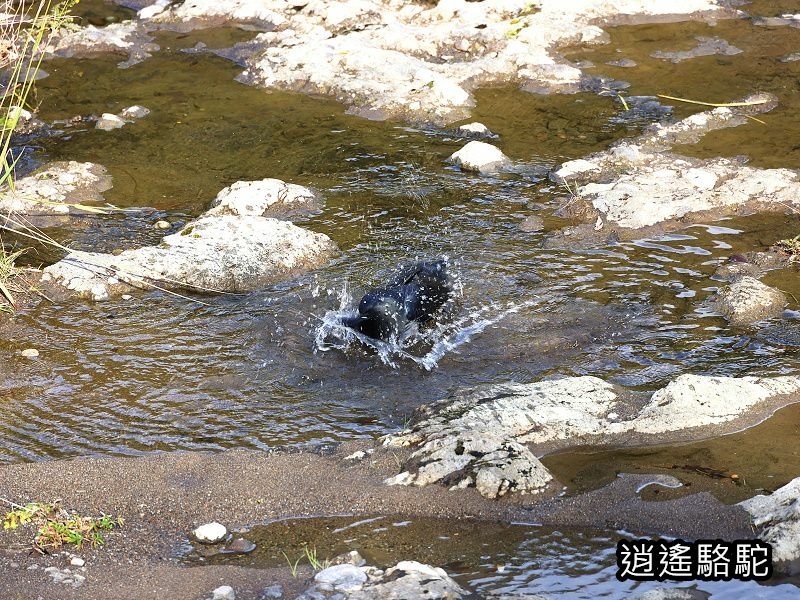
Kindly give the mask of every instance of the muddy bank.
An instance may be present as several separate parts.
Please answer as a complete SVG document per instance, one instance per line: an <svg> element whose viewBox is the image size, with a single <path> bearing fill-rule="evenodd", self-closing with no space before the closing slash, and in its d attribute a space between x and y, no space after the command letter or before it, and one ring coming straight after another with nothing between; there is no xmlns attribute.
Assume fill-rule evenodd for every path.
<svg viewBox="0 0 800 600"><path fill-rule="evenodd" d="M395 472L404 451L380 449L366 462L343 461L344 456L369 445L346 444L330 457L307 453L267 453L235 451L218 454L174 453L127 459L86 459L0 466L0 486L8 497L17 501L61 498L63 505L87 515L105 512L125 517L125 527L108 535L108 545L101 550L80 552L87 562L86 581L77 589L52 583L42 569L50 564L62 568L70 562L63 555L46 557L28 553L31 531L0 532L3 560L18 566L7 570L0 587L8 597L22 589L46 598L108 598L111 589L115 598L135 598L147 593L179 599L198 598L224 583L235 587L238 599L255 599L262 588L277 580L292 591L300 587L287 568L264 572L233 567L179 567L176 553L196 525L215 520L233 527L287 517L333 514L392 514L487 520L534 522L565 527L601 527L684 536L732 539L750 536L749 518L741 508L726 506L704 493L676 501L654 503L641 501L636 490L653 477L625 476L608 487L578 498L558 498L530 505L520 496L490 503L470 489L452 493L435 485L424 489L384 486L383 480Z"/></svg>

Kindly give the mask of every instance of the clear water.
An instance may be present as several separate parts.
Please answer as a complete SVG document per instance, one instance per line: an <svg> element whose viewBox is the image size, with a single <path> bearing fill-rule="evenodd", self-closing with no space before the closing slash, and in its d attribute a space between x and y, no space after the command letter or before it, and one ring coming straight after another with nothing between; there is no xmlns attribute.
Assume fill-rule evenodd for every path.
<svg viewBox="0 0 800 600"><path fill-rule="evenodd" d="M800 217L758 216L693 227L666 236L592 248L542 248L546 234L566 223L552 214L564 201L565 191L543 179L546 167L599 150L645 125L610 98L587 93L568 96L536 96L508 89L479 90L475 116L501 135L500 147L523 166L522 173L492 178L464 174L443 161L464 142L445 132L356 119L331 101L249 88L232 81L239 68L218 57L182 51L202 40L212 48L230 45L252 33L222 29L189 34L159 33L160 53L129 70L116 68L120 57L49 61L39 91L42 117L53 122L142 104L154 111L148 117L113 132L96 131L91 124L59 125L39 142L37 158L92 160L107 166L115 181L106 198L118 206L152 208L139 213L76 219L48 233L76 248L113 249L157 242L154 220L184 221L202 212L219 189L239 179L277 177L318 188L326 198L325 209L300 224L333 237L342 253L322 270L250 295L203 298L206 306L154 293L100 304L45 302L16 318L3 343L5 360L0 367L0 397L10 399L0 418L0 462L86 455L126 455L158 450L213 450L236 447L260 448L374 436L395 428L421 403L438 399L458 388L496 382L529 381L553 374L594 374L637 389L656 389L681 372L769 375L796 372L797 345L767 328L733 329L701 307L718 284L711 274L731 254L765 246L796 233ZM436 256L448 256L462 288L451 316L417 347L378 349L355 339L329 340L330 315L355 304L364 290L385 280L400 263ZM742 20L718 25L748 34L754 46L722 63L667 63L646 57L651 48L642 40L638 69L626 69L632 94L651 92L633 76L654 76L647 68L683 69L668 77L657 71L659 84L713 73L715 83L730 81L729 95L739 94L742 77L766 78L757 53L764 43L788 44L788 39ZM679 35L673 25L618 28L610 46L592 51L610 53L632 39ZM543 217L547 232L530 234L519 231L518 224L531 213ZM769 281L791 292L797 287L792 273L776 273ZM41 349L37 361L23 360L14 352L27 346ZM53 252L33 249L27 260L51 262ZM752 141L756 123L730 131ZM698 107L677 105L677 118Z"/></svg>
<svg viewBox="0 0 800 600"><path fill-rule="evenodd" d="M278 521L243 532L244 537L256 543L257 549L250 555L217 555L204 558L188 547L182 558L188 564L229 564L259 568L287 566L287 560L307 566L306 548L315 552L321 562L356 549L370 565L386 568L404 560L415 560L441 567L461 585L481 596L491 593L500 598L512 598L541 593L546 598L592 599L599 598L626 598L657 588L693 588L723 599L755 598L780 599L797 597L797 587L788 581L776 580L769 586L751 582L647 582L621 581L617 580L616 545L619 539L632 539L631 534L621 531L596 530L577 531L519 523L507 524L428 518L405 518L375 515L367 517L327 517Z"/></svg>

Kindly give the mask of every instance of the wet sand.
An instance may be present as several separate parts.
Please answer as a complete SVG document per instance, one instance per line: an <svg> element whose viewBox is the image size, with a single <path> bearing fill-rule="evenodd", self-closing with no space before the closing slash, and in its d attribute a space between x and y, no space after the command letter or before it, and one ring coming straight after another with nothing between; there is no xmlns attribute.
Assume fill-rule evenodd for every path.
<svg viewBox="0 0 800 600"><path fill-rule="evenodd" d="M228 566L189 567L178 564L177 552L195 526L215 519L231 529L288 517L348 514L378 514L524 522L578 528L595 527L674 536L733 539L753 536L746 513L735 506L727 506L705 493L663 502L643 502L635 490L652 476L623 475L607 487L573 498L518 496L487 502L473 489L450 491L437 485L425 488L387 487L381 481L396 472L404 451L382 448L360 463L342 460L347 454L370 445L364 442L343 444L334 453L229 451L221 453L166 453L133 458L76 459L0 466L0 495L16 502L61 500L64 507L86 515L111 514L125 518L125 527L109 534L104 548L74 552L86 559L86 580L80 588L55 583L42 571L46 566L69 567L68 555L41 556L30 551L32 527L0 532L0 598L66 598L105 599L148 598L197 599L210 597L212 589L223 584L234 586L238 600L256 599L263 587L279 581L289 597L303 589L312 572L303 570L293 579L288 568L260 570Z"/></svg>

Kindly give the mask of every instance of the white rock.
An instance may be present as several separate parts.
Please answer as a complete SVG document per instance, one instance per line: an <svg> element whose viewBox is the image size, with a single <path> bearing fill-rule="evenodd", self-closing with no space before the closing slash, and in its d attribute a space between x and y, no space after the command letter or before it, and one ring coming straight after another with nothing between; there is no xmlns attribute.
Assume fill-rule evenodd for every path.
<svg viewBox="0 0 800 600"><path fill-rule="evenodd" d="M554 172L554 174L558 179L563 180L588 172L599 171L600 169L599 165L584 159L576 159L562 164L559 169Z"/></svg>
<svg viewBox="0 0 800 600"><path fill-rule="evenodd" d="M162 288L238 292L251 291L323 264L337 249L327 236L308 231L288 222L269 218L227 215L213 216L204 215L173 234L166 236L159 245L124 251L118 255L82 252L75 252L44 270L50 280L83 297L100 298L127 292L129 286L149 289L152 281ZM116 287L107 283L110 275L123 282Z"/></svg>
<svg viewBox="0 0 800 600"><path fill-rule="evenodd" d="M212 600L235 600L235 593L232 587L227 585L223 585L216 588L212 591Z"/></svg>
<svg viewBox="0 0 800 600"><path fill-rule="evenodd" d="M28 358L35 358L39 356L39 352L37 349L33 348L27 348L22 350L18 353L23 357Z"/></svg>
<svg viewBox="0 0 800 600"><path fill-rule="evenodd" d="M163 220L158 220L154 225L155 228L163 230L166 230L171 228L171 224L167 221Z"/></svg>
<svg viewBox="0 0 800 600"><path fill-rule="evenodd" d="M454 489L474 484L485 497L496 497L511 491L540 492L553 478L525 445L530 444L564 447L595 443L624 444L635 434L660 442L685 440L687 430L703 437L708 427L735 427L739 418L759 419L775 410L777 406L791 403L800 392L800 377L790 376L767 378L748 377L738 378L704 376L685 374L654 393L635 417L620 421L617 408L620 403L617 388L595 377L573 377L527 384L496 385L465 392L425 408L426 418L418 422L410 431L384 438L384 444L391 446L416 446L404 471L384 483L394 485L425 485L445 480Z"/></svg>
<svg viewBox="0 0 800 600"><path fill-rule="evenodd" d="M134 105L121 110L121 116L126 119L137 119L142 118L150 114L150 109L139 105Z"/></svg>
<svg viewBox="0 0 800 600"><path fill-rule="evenodd" d="M471 123L465 124L456 128L459 133L470 135L487 137L491 137L495 135L488 127L481 123L477 122L473 122Z"/></svg>
<svg viewBox="0 0 800 600"><path fill-rule="evenodd" d="M509 168L512 164L509 158L504 155L496 146L479 141L470 141L462 148L449 157L448 161L453 163L468 171L474 171L483 174L491 174Z"/></svg>
<svg viewBox="0 0 800 600"><path fill-rule="evenodd" d="M149 57L150 53L159 49L157 45L152 43L154 39L140 21L130 20L101 27L90 25L80 28L62 28L51 38L45 50L47 54L65 58L83 57L95 55L100 52L126 53L129 59L118 64L122 69L137 63Z"/></svg>
<svg viewBox="0 0 800 600"><path fill-rule="evenodd" d="M338 591L347 592L355 589L359 589L368 579L366 573L360 568L352 564L342 564L329 567L317 573L314 578L317 583L332 585Z"/></svg>
<svg viewBox="0 0 800 600"><path fill-rule="evenodd" d="M227 535L227 530L225 526L217 522L212 522L200 526L193 530L192 535L199 541L203 543L212 544L217 543L225 539Z"/></svg>
<svg viewBox="0 0 800 600"><path fill-rule="evenodd" d="M634 431L654 434L679 431L691 428L724 423L733 420L762 403L777 396L792 394L800 391L800 378L789 376L769 378L747 377L738 378L702 376L686 374L680 376L663 388L655 392L648 403L643 407L635 419L623 425Z"/></svg>
<svg viewBox="0 0 800 600"><path fill-rule="evenodd" d="M118 116L111 113L103 113L96 123L96 128L107 131L120 128L125 125L126 121Z"/></svg>
<svg viewBox="0 0 800 600"><path fill-rule="evenodd" d="M93 163L81 163L74 161L50 163L43 168L15 182L14 190L10 190L0 195L0 212L43 215L64 215L70 212L69 203L77 203L89 205L103 200L102 192L111 187L111 179L104 167Z"/></svg>
<svg viewBox="0 0 800 600"><path fill-rule="evenodd" d="M83 558L75 556L76 557L72 557L70 561L70 565L78 567L82 567L85 565L85 561Z"/></svg>
<svg viewBox="0 0 800 600"><path fill-rule="evenodd" d="M212 203L212 207L206 214L211 215L270 216L292 212L310 211L316 209L321 203L319 198L311 189L295 184L289 184L277 179L268 178L258 181L239 181L220 191Z"/></svg>
<svg viewBox="0 0 800 600"><path fill-rule="evenodd" d="M751 514L755 527L764 527L764 531L760 534L759 538L773 545L773 562L787 563L791 570L791 563L796 563L800 558L800 478L796 478L768 496L759 495L738 504Z"/></svg>
<svg viewBox="0 0 800 600"><path fill-rule="evenodd" d="M708 131L740 125L749 121L740 114L728 108L699 113L672 124L653 126L635 140L628 140L609 150L563 164L551 176L556 182L578 178L582 184L576 193L600 212L604 222L627 228L642 228L669 221L683 220L697 212L707 221L709 210L718 215L734 214L751 205L753 210L768 208L780 211L800 209L800 181L796 172L788 169L761 169L745 166L734 160L725 158L701 160L683 158L670 152L672 145L697 143ZM744 99L767 111L776 104L774 98L763 93Z"/></svg>
<svg viewBox="0 0 800 600"><path fill-rule="evenodd" d="M468 597L467 592L456 583L444 570L414 561L402 561L380 574L375 570L376 579L364 585L362 589L353 591L347 594L347 600L408 600L420 598L437 598L453 600Z"/></svg>
<svg viewBox="0 0 800 600"><path fill-rule="evenodd" d="M559 57L556 48L574 42L598 43L608 37L596 24L623 14L627 17L719 11L724 7L713 0L682 0L668 3L622 0L613 3L594 0L538 0L531 14L519 15L529 5L521 0L496 0L481 2L449 0L426 4L397 2L392 0L312 1L290 2L265 2L258 0L195 0L176 4L164 9L160 0L155 6L140 10L139 18L160 23L178 23L180 27L203 27L222 23L247 22L268 30L243 48L240 59L247 67L240 79L252 85L332 96L345 104L350 112L376 118L396 118L445 124L466 118L475 103L471 91L481 85L523 81L532 88L577 90L582 72ZM462 50L458 60L452 60L456 49Z"/></svg>
<svg viewBox="0 0 800 600"><path fill-rule="evenodd" d="M154 3L139 10L137 14L138 17L143 20L150 19L155 16L164 11L170 3L170 0L156 0Z"/></svg>

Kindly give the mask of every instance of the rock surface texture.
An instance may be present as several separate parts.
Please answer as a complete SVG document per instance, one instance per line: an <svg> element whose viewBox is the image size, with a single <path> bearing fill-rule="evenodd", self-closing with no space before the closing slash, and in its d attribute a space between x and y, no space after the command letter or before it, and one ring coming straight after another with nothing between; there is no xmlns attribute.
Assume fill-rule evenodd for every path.
<svg viewBox="0 0 800 600"><path fill-rule="evenodd" d="M81 204L88 205L103 201L102 193L112 187L111 178L104 167L93 163L84 163L73 161L51 163L43 169L16 181L14 189L0 193L0 213L20 213L27 216L48 215L65 215L75 210L70 204Z"/></svg>
<svg viewBox="0 0 800 600"><path fill-rule="evenodd" d="M471 141L462 148L450 156L448 161L458 166L463 170L476 172L482 174L489 174L508 169L511 165L510 159L503 154L497 147L487 143L479 141Z"/></svg>
<svg viewBox="0 0 800 600"><path fill-rule="evenodd" d="M275 180L267 180L259 182L238 182L219 194L215 208L186 225L176 233L166 236L159 245L124 251L118 255L84 252L74 252L44 270L43 281L56 283L82 297L101 301L122 293L133 287L144 288L185 289L210 292L242 292L251 291L324 264L336 252L336 246L327 236L309 231L284 220L261 216L265 214L299 212L317 198L310 190Z"/></svg>
<svg viewBox="0 0 800 600"><path fill-rule="evenodd" d="M124 53L128 55L128 59L118 64L122 69L136 64L150 57L151 53L159 50L159 46L153 42L153 37L149 35L142 23L131 21L120 22L97 28L91 25L78 29L63 29L53 37L45 51L47 55L63 58L84 57L106 52L113 52Z"/></svg>
<svg viewBox="0 0 800 600"><path fill-rule="evenodd" d="M745 275L736 277L733 282L719 290L715 299L711 304L714 310L721 314L734 325L746 325L768 318L781 316L787 303L787 297L783 292L768 286L753 277Z"/></svg>
<svg viewBox="0 0 800 600"><path fill-rule="evenodd" d="M746 166L736 159L722 158L703 160L680 156L669 152L672 144L694 144L708 131L748 123L746 115L771 109L775 105L772 96L761 94L744 99L753 105L740 108L718 108L693 115L674 124L652 126L640 137L618 143L609 150L565 163L552 174L554 180L577 185L577 193L572 202L588 204L590 211L583 214L592 222L599 216L599 228L606 224L622 228L637 229L680 219L681 221L766 210L778 211L795 210L800 206L800 180L796 171L785 169L761 169Z"/></svg>
<svg viewBox="0 0 800 600"><path fill-rule="evenodd" d="M405 600L421 598L457 600L468 596L467 592L456 583L444 570L414 561L402 561L392 567L383 570L370 566L359 567L348 564L332 566L317 573L314 585L299 596L297 600L321 600L337 598L343 600Z"/></svg>
<svg viewBox="0 0 800 600"><path fill-rule="evenodd" d="M573 377L527 384L510 384L469 391L420 409L421 420L409 430L384 438L384 445L416 447L400 474L387 480L387 484L422 485L437 482L453 487L475 486L486 497L494 498L509 491L542 492L553 478L532 452L590 444L664 443L705 437L738 429L744 421L758 422L780 406L800 401L800 377L740 378L682 375L643 401L596 377ZM630 417L622 420L618 414L626 414Z"/></svg>
<svg viewBox="0 0 800 600"><path fill-rule="evenodd" d="M373 118L392 118L443 125L466 117L475 103L471 92L479 86L516 83L532 91L575 91L580 88L581 70L556 55L554 47L574 43L599 43L608 37L594 22L612 22L623 14L626 19L653 20L668 15L689 15L719 18L737 14L715 0L682 0L666 3L624 0L611 3L599 0L556 1L494 0L471 2L464 0L444 0L434 5L387 0L285 2L281 0L196 0L175 5L159 2L139 12L145 22L182 28L207 27L229 22L243 23L267 30L250 42L239 45L230 56L246 65L240 80L253 85L330 96L344 103L352 113Z"/></svg>
<svg viewBox="0 0 800 600"><path fill-rule="evenodd" d="M752 516L754 526L761 528L759 537L773 546L773 560L779 570L794 575L800 572L800 478L796 478L770 495L759 495L738 504Z"/></svg>

